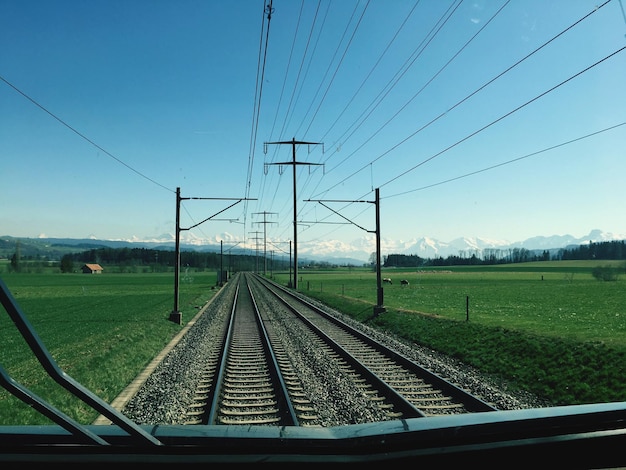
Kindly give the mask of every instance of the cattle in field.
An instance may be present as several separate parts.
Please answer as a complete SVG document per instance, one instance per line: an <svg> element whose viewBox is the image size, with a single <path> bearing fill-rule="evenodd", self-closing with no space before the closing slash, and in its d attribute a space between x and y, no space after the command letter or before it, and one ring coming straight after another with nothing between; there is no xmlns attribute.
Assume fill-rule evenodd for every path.
<svg viewBox="0 0 626 470"><path fill-rule="evenodd" d="M383 278L383 283L392 284L392 282L391 278Z"/></svg>
<svg viewBox="0 0 626 470"><path fill-rule="evenodd" d="M400 281L401 285L409 285L409 281L405 279L404 279Z"/></svg>

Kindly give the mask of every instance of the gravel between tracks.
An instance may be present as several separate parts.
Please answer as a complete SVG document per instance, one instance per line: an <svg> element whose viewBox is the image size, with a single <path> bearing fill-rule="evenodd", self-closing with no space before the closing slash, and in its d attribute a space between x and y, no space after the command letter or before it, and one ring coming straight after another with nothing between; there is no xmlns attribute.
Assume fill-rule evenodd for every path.
<svg viewBox="0 0 626 470"><path fill-rule="evenodd" d="M194 393L206 364L197 358L205 357L213 344L216 333L212 327L229 314L230 306L220 300L235 283L228 283L216 296L203 314L198 316L194 324L157 366L121 411L138 424L163 425L186 424L186 412L193 400ZM513 391L504 383L456 360L422 346L406 342L352 320L348 317L317 302L307 298L311 302L322 307L352 326L356 327L452 383L460 386L471 393L501 410L537 408L550 405L529 394ZM295 355L300 370L311 370L305 385L311 392L311 398L319 409L320 420L315 425L328 426L383 420L371 406L365 405L360 408L360 416L354 416L354 407L347 411L347 404L341 404L342 400L332 399L328 391L336 365L323 363L323 356L300 349ZM286 332L295 349L302 342L296 337L297 329ZM335 393L341 393L341 388L350 384L340 384L335 387Z"/></svg>

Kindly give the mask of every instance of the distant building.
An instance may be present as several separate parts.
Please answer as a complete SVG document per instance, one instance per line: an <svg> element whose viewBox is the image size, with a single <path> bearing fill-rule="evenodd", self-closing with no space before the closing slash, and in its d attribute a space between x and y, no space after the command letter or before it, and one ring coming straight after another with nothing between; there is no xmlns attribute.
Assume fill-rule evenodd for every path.
<svg viewBox="0 0 626 470"><path fill-rule="evenodd" d="M103 268L98 264L86 264L81 267L83 274L101 274L103 270Z"/></svg>

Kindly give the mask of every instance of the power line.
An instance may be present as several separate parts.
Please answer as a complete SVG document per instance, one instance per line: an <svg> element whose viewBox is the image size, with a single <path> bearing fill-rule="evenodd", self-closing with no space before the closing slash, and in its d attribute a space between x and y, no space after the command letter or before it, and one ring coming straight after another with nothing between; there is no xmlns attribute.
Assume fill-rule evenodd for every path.
<svg viewBox="0 0 626 470"><path fill-rule="evenodd" d="M331 125L326 133L321 137L323 138L330 132L347 110L350 105L363 88L365 84L371 77L373 73L381 62L384 57L390 49L392 45L398 37L400 33L417 7L420 2L416 2L403 21L391 40L387 44L383 52L379 56L377 60L345 106L341 112ZM334 153L334 152L327 157L327 161ZM342 134L338 140L344 136Z"/></svg>
<svg viewBox="0 0 626 470"><path fill-rule="evenodd" d="M525 159L576 142L589 138L594 136L617 128L626 125L626 121L621 123L568 141L567 141L516 158L478 170L459 176L442 181L418 188L413 189L390 195L385 197L385 199L395 197L422 190L427 189L447 183L458 180L481 173Z"/></svg>
<svg viewBox="0 0 626 470"><path fill-rule="evenodd" d="M497 119L477 130L441 151L418 164L384 183L380 187L384 186L403 176L429 161L439 156L454 147L521 109L575 78L626 49L626 45L616 51L544 92ZM621 123L559 144L514 159L460 176L422 187L398 193L385 197L385 199L398 196L425 189L467 177L499 167L508 164L513 163L532 156L600 134L617 128L626 125L626 121ZM360 197L365 197L368 192Z"/></svg>
<svg viewBox="0 0 626 470"><path fill-rule="evenodd" d="M288 123L290 113L292 113L301 93L296 96L298 85L301 92L303 85L303 83L307 75L305 72L302 82L300 79L311 41L312 33L316 23L321 2L318 2L317 10L311 25L308 37L297 74L287 110L283 127ZM304 7L304 0L302 3L302 7ZM296 34L297 36L297 29Z"/></svg>
<svg viewBox="0 0 626 470"><path fill-rule="evenodd" d="M372 101L338 139L345 143L363 124L372 114L395 87L401 79L410 69L425 50L427 46L431 43L461 4L461 1L457 0L456 6L451 5L435 24L420 43L413 51L409 57L396 72L390 81L388 81L378 94ZM332 168L334 170L348 159L353 156L368 142L390 122L395 116L378 129L375 133L353 152ZM407 106L415 97L414 95L400 110ZM337 152L333 152L326 158L326 162ZM344 137L352 128L352 130L344 140ZM408 16L401 27L402 28L408 19ZM388 49L392 43L388 43L387 48ZM345 107L342 114L346 111ZM379 61L383 58L380 56Z"/></svg>
<svg viewBox="0 0 626 470"><path fill-rule="evenodd" d="M439 156L458 145L506 118L553 91L565 84L626 49L626 45L609 55L570 77L517 107L494 120L488 124L473 132L423 161L396 176L379 186L379 187L383 187L387 185Z"/></svg>
<svg viewBox="0 0 626 470"><path fill-rule="evenodd" d="M272 165L291 165L293 172L293 230L294 252L294 289L297 290L298 286L298 282L297 277L298 273L297 244L297 200L296 169L296 165L321 165L317 164L304 162L300 162L296 160L296 145L318 145L322 143L316 142L296 141L294 137L291 141L286 141L266 142L263 146L274 145L291 145L292 149L292 160L284 162L276 162Z"/></svg>
<svg viewBox="0 0 626 470"><path fill-rule="evenodd" d="M339 71L349 49L354 39L356 33L362 21L369 4L369 0L365 6L349 39L347 44L330 80L322 97L314 113L308 126L304 131L305 135L310 129L321 107L324 102L333 83Z"/></svg>
<svg viewBox="0 0 626 470"><path fill-rule="evenodd" d="M254 159L254 152L260 112L262 94L269 37L270 22L274 9L272 6L272 0L269 0L269 3L264 6L263 17L261 32L261 37L259 49L259 56L257 68L257 90L255 94L255 98L253 114L253 120L251 132L247 174L246 179L245 195L246 199L249 197ZM244 205L244 233L247 214L247 199ZM263 40L263 33L265 21L265 17L267 17L267 30L265 34L265 43ZM263 49L263 58L261 66L261 57Z"/></svg>
<svg viewBox="0 0 626 470"><path fill-rule="evenodd" d="M272 214L277 214L274 212L262 211L264 212L254 213L253 214L263 214L263 222L256 222L261 224L263 224L264 248L264 275L267 274L267 230L266 225L270 223L277 223L275 222L267 221L266 216Z"/></svg>
<svg viewBox="0 0 626 470"><path fill-rule="evenodd" d="M91 140L83 134L54 114L18 88L6 80L4 77L0 76L0 79L24 97L30 101L42 110L83 139L101 151L138 175L144 178L158 186L170 192L175 192L175 191L159 183L132 167L103 148Z"/></svg>
<svg viewBox="0 0 626 470"><path fill-rule="evenodd" d="M354 155L396 118L404 109L426 89L454 60L491 22L504 8L509 2L507 1L460 49L409 99L399 110L374 132L354 151L331 169L329 172L338 167ZM431 37L418 54L398 77L385 93L371 109L365 118L354 128L349 137L353 135L363 124L365 121L382 102L385 98L409 69L425 49L428 44L433 40L450 18L456 9L454 9ZM480 90L480 88L466 98L467 99ZM453 108L440 115L437 119L453 109ZM460 101L456 106L464 101Z"/></svg>
<svg viewBox="0 0 626 470"><path fill-rule="evenodd" d="M585 15L519 60L486 82L478 88L460 100L455 104L394 145L384 152L334 185L312 197L314 198L319 197L334 188L345 183L345 182L388 154L440 119L451 111L455 109L475 95L534 55L561 36L608 4L612 0L608 0L596 7L590 12ZM337 165L327 172L329 173L340 165ZM396 179L406 173L406 172L397 176ZM539 95L542 96L552 90ZM351 156L352 154L347 157L341 163ZM450 147L457 145L460 141ZM410 171L417 167L413 167Z"/></svg>

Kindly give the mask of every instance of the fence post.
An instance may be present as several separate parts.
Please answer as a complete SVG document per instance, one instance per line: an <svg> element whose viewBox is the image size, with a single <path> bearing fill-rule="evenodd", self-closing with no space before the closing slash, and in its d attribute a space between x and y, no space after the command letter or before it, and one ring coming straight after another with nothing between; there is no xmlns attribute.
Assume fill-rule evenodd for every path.
<svg viewBox="0 0 626 470"><path fill-rule="evenodd" d="M466 321L469 321L469 296L466 296Z"/></svg>

